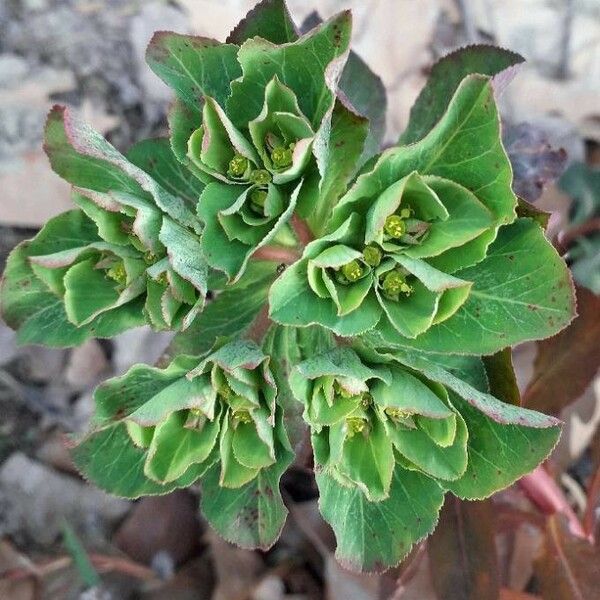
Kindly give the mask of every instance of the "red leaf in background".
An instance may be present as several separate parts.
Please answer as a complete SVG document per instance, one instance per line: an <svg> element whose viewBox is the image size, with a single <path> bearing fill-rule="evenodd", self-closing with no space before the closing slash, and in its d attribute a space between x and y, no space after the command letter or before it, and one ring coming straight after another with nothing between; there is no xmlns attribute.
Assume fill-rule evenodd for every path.
<svg viewBox="0 0 600 600"><path fill-rule="evenodd" d="M562 409L582 395L593 379L600 365L600 298L585 288L577 287L576 290L579 316L564 330L552 338L538 343L538 352L534 367L534 374L523 396L523 406L550 414L558 414Z"/></svg>
<svg viewBox="0 0 600 600"><path fill-rule="evenodd" d="M438 526L428 542L431 573L434 588L440 600L499 600L500 587L494 534L493 511L491 501L467 502L448 495L440 516Z"/></svg>
<svg viewBox="0 0 600 600"><path fill-rule="evenodd" d="M591 600L598 597L600 589L600 549L584 540L573 536L562 519L554 515L548 519L544 549L542 555L535 561L535 570L544 600Z"/></svg>

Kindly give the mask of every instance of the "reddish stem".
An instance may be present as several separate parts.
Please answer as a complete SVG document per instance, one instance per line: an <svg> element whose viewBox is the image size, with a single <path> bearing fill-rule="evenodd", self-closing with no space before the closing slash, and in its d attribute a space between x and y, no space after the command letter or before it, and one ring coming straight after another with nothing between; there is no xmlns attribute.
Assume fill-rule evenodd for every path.
<svg viewBox="0 0 600 600"><path fill-rule="evenodd" d="M296 213L290 218L290 223L299 241L303 247L312 241L313 241L314 237L306 222L301 219Z"/></svg>
<svg viewBox="0 0 600 600"><path fill-rule="evenodd" d="M588 493L585 513L583 517L583 527L586 534L593 542L595 531L596 519L595 515L597 506L600 499L600 468L598 468L592 480Z"/></svg>
<svg viewBox="0 0 600 600"><path fill-rule="evenodd" d="M300 257L299 253L294 249L276 246L266 246L258 249L253 253L252 258L258 260L263 260L286 264L292 264L297 261Z"/></svg>
<svg viewBox="0 0 600 600"><path fill-rule="evenodd" d="M246 333L246 337L260 345L260 343L272 323L269 317L268 310L268 305L264 305L250 326Z"/></svg>
<svg viewBox="0 0 600 600"><path fill-rule="evenodd" d="M525 476L519 481L519 485L528 497L536 506L540 510L545 514L550 515L558 512L563 514L567 518L570 530L575 536L583 538L588 538L584 530L580 521L569 504L563 492L543 466L538 466L533 472Z"/></svg>

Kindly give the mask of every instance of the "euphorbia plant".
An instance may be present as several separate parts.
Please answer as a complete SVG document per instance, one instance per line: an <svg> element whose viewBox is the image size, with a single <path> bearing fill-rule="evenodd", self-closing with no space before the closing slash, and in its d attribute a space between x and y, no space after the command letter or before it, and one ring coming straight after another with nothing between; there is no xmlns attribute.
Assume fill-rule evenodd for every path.
<svg viewBox="0 0 600 600"><path fill-rule="evenodd" d="M75 441L73 456L83 475L103 489L131 499L201 483L201 512L224 537L245 547L269 548L276 540L287 516L278 485L296 450L311 448L322 514L336 532L338 559L356 570L381 570L400 562L415 542L433 531L445 492L469 499L483 498L507 486L545 460L559 437L556 419L502 401L490 394L489 368L512 369L504 349L522 341L547 337L564 328L574 316L572 286L566 266L546 239L533 209L524 205L511 190L512 170L502 144L495 96L522 58L510 52L478 45L454 53L435 65L398 144L380 152L385 97L380 81L349 48L351 17L346 11L300 36L282 0L263 0L231 33L226 43L160 31L148 47L148 64L176 93L169 115L170 138L141 141L124 156L62 107L51 110L46 129L46 150L55 171L72 184L76 209L52 219L34 239L17 247L9 257L2 285L1 312L23 343L74 346L90 336L107 337L139 324L177 331L160 367L139 365L95 390L96 411L88 434Z"/></svg>

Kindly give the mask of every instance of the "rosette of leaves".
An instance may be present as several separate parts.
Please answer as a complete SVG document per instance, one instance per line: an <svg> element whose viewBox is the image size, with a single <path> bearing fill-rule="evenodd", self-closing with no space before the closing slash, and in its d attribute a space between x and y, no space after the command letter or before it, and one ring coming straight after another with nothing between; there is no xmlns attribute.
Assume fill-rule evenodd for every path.
<svg viewBox="0 0 600 600"><path fill-rule="evenodd" d="M184 193L171 194L153 178L124 157L98 135L62 108L56 107L50 112L45 131L46 151L55 170L73 184L73 201L79 208L62 214L50 220L34 239L18 246L9 257L2 282L1 307L4 319L17 330L19 341L65 346L79 343L89 336L110 337L127 328L149 323L156 329L185 329L202 309L207 290L208 267L201 254L197 235L200 225L186 201L195 188L191 176L183 180ZM139 147L143 155L161 154L162 165L175 162L158 140L145 142Z"/></svg>
<svg viewBox="0 0 600 600"><path fill-rule="evenodd" d="M329 233L306 246L301 260L286 271L273 286L270 293L271 316L280 323L301 326L316 323L346 337L372 331L373 343L413 347L439 352L470 352L476 354L493 352L515 341L537 336L541 328L552 332L558 319L566 325L572 313L550 306L549 295L556 305L573 305L569 286L555 282L558 277L567 278L562 261L544 237L539 227L528 219L515 220L517 200L511 189L512 170L502 144L491 79L481 75L469 75L460 82L445 112L425 137L411 145L395 147L382 153L371 170L359 176L334 209L328 227ZM543 266L543 286L523 288L523 282L530 272L531 252ZM516 317L500 330L496 329L508 310Z"/></svg>
<svg viewBox="0 0 600 600"><path fill-rule="evenodd" d="M201 358L179 357L163 370L137 364L125 375L103 383L95 393L96 410L93 431L75 446L74 455L76 463L86 477L108 491L126 497L163 493L175 488L188 486L199 479L203 482L202 508L207 519L226 538L249 547L268 547L274 542L284 522L286 513L278 488L280 476L290 463L292 455L277 398L278 390L269 365L269 359L254 342L236 341L225 344ZM128 477L117 477L118 472Z"/></svg>
<svg viewBox="0 0 600 600"><path fill-rule="evenodd" d="M290 382L294 394L304 407L304 418L310 427L321 512L337 533L337 558L352 568L363 570L380 570L399 561L416 541L433 530L446 490L462 498L482 498L507 485L548 454L558 439L558 421L535 412L505 404L457 379L444 369L418 359L382 354L361 347L356 350L344 346L310 358L297 365L292 372Z"/></svg>

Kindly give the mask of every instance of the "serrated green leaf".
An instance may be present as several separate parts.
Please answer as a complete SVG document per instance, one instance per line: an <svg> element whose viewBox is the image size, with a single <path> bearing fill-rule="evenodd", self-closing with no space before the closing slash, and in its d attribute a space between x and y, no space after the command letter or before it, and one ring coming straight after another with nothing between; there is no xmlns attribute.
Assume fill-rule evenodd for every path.
<svg viewBox="0 0 600 600"><path fill-rule="evenodd" d="M359 489L343 486L323 472L317 474L317 483L320 491L319 508L326 521L332 526L337 540L336 557L340 563L351 570L363 572L382 572L399 563L408 553L413 545L432 531L435 526L443 500L443 491L436 482L420 473L406 470L396 465L393 475L389 498L380 502L369 502Z"/></svg>
<svg viewBox="0 0 600 600"><path fill-rule="evenodd" d="M293 22L284 0L262 0L251 9L245 17L236 25L227 38L227 42L240 45L248 39L258 36L275 44L282 44L296 40L298 36Z"/></svg>
<svg viewBox="0 0 600 600"><path fill-rule="evenodd" d="M202 482L201 511L218 533L228 541L247 549L259 548L263 550L269 549L276 541L285 522L287 511L282 501L279 485L280 477L294 459L283 425L281 416L278 415L276 428L277 448L276 446L277 462L271 466L260 470L254 479L241 487L234 489L223 488L219 484L219 470L217 466L211 468L203 478Z"/></svg>
<svg viewBox="0 0 600 600"><path fill-rule="evenodd" d="M409 122L399 141L402 144L409 144L420 140L430 131L445 112L448 98L452 96L463 78L471 74L477 74L495 76L502 74L510 76L507 70L523 62L524 58L513 52L497 47L482 45L475 45L457 50L440 59L432 68L425 86L411 109Z"/></svg>
<svg viewBox="0 0 600 600"><path fill-rule="evenodd" d="M181 224L195 228L199 226L194 214L186 206L183 200L172 195L161 187L145 172L132 164L97 132L75 117L64 107L55 106L49 114L45 130L45 142L44 147L54 171L75 186L103 193L119 192L130 195L148 203L155 205Z"/></svg>
<svg viewBox="0 0 600 600"><path fill-rule="evenodd" d="M70 451L75 465L85 478L100 488L117 496L133 499L143 496L165 494L175 489L188 487L201 476L204 468L200 465L193 465L181 478L162 485L147 478L144 473L144 465L147 453L134 445L124 424L119 423L87 435Z"/></svg>
<svg viewBox="0 0 600 600"><path fill-rule="evenodd" d="M469 459L466 471L462 477L454 481L444 483L445 487L458 496L465 499L482 499L508 486L525 474L531 471L545 460L556 444L560 435L560 427L556 425L544 428L496 422L457 396L453 396L452 401L463 417L469 431L468 451Z"/></svg>
<svg viewBox="0 0 600 600"><path fill-rule="evenodd" d="M433 352L473 354L491 354L507 346L529 340L541 339L554 335L571 321L575 313L573 289L568 269L551 244L546 240L540 227L531 219L519 219L515 224L501 228L497 239L489 249L487 257L480 263L456 273L457 277L474 282L467 301L450 319L432 327L414 340L401 339L383 322L379 332L387 343Z"/></svg>
<svg viewBox="0 0 600 600"><path fill-rule="evenodd" d="M236 126L243 127L261 112L265 86L275 76L296 94L303 114L310 120L316 130L321 121L333 104L334 94L328 86L335 84L341 73L350 38L351 21L350 12L343 12L295 41L284 45L277 45L260 38L248 39L241 47L238 54L238 60L242 68L243 76L231 84L231 95L227 102L227 111ZM325 79L325 68L328 68L328 80Z"/></svg>
<svg viewBox="0 0 600 600"><path fill-rule="evenodd" d="M332 113L330 130L328 136L319 140L315 145L314 152L319 170L322 175L319 185L318 199L305 206L299 206L299 214L306 214L312 232L317 236L325 231L332 210L339 199L346 190L347 185L357 171L367 136L370 131L368 120L356 114L337 99Z"/></svg>
<svg viewBox="0 0 600 600"><path fill-rule="evenodd" d="M130 148L126 156L132 163L146 172L169 193L184 200L191 210L195 211L199 198L205 185L178 161L168 139L164 138L142 140Z"/></svg>
<svg viewBox="0 0 600 600"><path fill-rule="evenodd" d="M242 74L236 58L238 47L234 44L224 44L212 39L163 31L155 33L146 50L146 60L151 69L167 84L186 105L194 109L202 105L205 96L211 96L223 107L230 92L230 82Z"/></svg>

